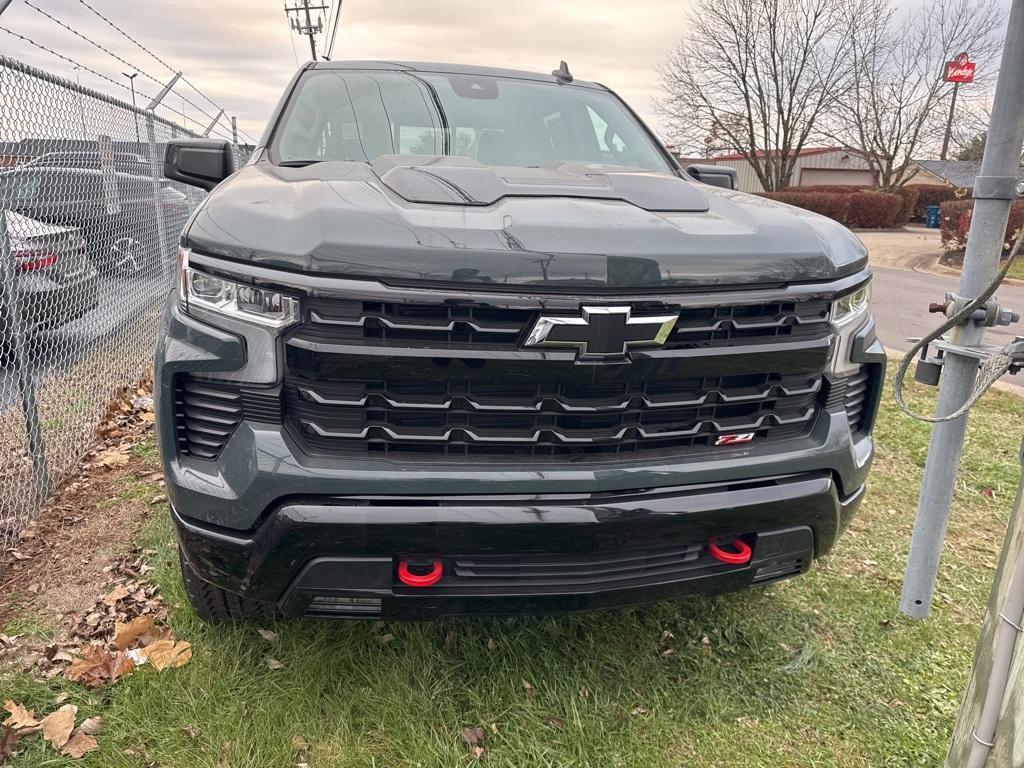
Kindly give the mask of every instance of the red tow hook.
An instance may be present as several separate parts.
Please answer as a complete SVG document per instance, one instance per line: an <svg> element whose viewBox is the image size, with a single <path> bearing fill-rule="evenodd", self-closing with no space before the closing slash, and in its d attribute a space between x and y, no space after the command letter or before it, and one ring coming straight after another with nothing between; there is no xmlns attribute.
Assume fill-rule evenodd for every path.
<svg viewBox="0 0 1024 768"><path fill-rule="evenodd" d="M718 560L726 564L740 565L748 563L751 559L752 551L749 545L739 537L718 537L710 539L708 543L709 553Z"/></svg>
<svg viewBox="0 0 1024 768"><path fill-rule="evenodd" d="M443 575L443 562L439 559L415 558L398 560L398 577L400 582L406 586L419 588L432 586L439 582Z"/></svg>

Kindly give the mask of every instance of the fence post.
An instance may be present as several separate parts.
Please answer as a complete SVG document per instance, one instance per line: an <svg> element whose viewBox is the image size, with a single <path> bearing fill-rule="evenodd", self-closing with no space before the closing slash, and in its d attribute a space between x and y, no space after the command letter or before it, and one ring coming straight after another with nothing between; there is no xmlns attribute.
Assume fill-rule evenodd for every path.
<svg viewBox="0 0 1024 768"><path fill-rule="evenodd" d="M170 276L171 270L170 248L168 248L167 231L163 208L161 204L161 181L163 174L163 158L158 152L158 146L156 140L154 115L150 110L146 115L146 123L152 185L153 189L155 214L158 234L160 271L163 276Z"/></svg>
<svg viewBox="0 0 1024 768"><path fill-rule="evenodd" d="M17 383L24 417L27 440L32 462L37 499L41 501L49 492L49 475L35 393L35 378L24 332L22 310L16 282L17 278L8 234L6 210L0 210L0 314L6 317L10 331L12 360L17 376Z"/></svg>
<svg viewBox="0 0 1024 768"><path fill-rule="evenodd" d="M995 93L991 120L981 167L974 189L975 204L958 292L960 297L972 299L980 295L997 274L1024 141L1024 122L1021 118L1021 106L1024 102L1024 0L1013 0ZM926 618L930 610L968 419L966 413L952 420L935 424L931 436L899 609L910 618ZM946 354L936 407L936 416L952 414L965 403L973 390L978 372L978 359L960 354ZM953 330L951 338L954 343L966 347L980 346L985 325L969 320Z"/></svg>

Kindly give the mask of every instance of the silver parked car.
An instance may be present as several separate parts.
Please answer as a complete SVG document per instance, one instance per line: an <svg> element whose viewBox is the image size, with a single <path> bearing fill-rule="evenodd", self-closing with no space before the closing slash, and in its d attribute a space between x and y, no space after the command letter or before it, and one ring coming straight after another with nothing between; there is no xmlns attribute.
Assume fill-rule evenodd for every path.
<svg viewBox="0 0 1024 768"><path fill-rule="evenodd" d="M97 305L97 273L92 261L88 258L85 241L79 228L48 224L10 211L4 212L24 333L29 337L41 330L55 328L80 317ZM9 357L13 337L10 308L0 304L0 356Z"/></svg>

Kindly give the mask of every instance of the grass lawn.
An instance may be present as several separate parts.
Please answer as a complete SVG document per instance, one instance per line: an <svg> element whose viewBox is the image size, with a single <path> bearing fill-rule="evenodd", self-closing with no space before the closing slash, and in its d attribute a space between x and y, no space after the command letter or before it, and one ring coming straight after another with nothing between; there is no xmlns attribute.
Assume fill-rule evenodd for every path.
<svg viewBox="0 0 1024 768"><path fill-rule="evenodd" d="M1011 266L1007 274L1007 277L1019 280L1024 280L1024 258L1018 257Z"/></svg>
<svg viewBox="0 0 1024 768"><path fill-rule="evenodd" d="M161 766L165 768L265 766L459 766L478 761L459 735L467 726L483 728L484 766L940 766L967 676L1018 476L1017 452L1024 400L994 391L975 409L933 617L916 623L897 614L898 594L930 428L902 417L887 400L877 431L878 457L866 503L834 553L801 579L746 593L571 617L456 620L374 627L371 623L267 622L280 636L272 646L250 625L207 627L194 618L181 589L171 528L163 514L154 516L141 544L159 551L151 560L178 636L193 643L194 659L183 668L157 673L144 667L110 688L91 691L58 678L40 682L21 673L0 671L0 699L12 698L45 713L62 691L83 715L104 717L99 750L78 761L64 760L35 737L14 766ZM296 735L309 743L308 753L292 746ZM265 664L271 655L285 666L273 672Z"/></svg>

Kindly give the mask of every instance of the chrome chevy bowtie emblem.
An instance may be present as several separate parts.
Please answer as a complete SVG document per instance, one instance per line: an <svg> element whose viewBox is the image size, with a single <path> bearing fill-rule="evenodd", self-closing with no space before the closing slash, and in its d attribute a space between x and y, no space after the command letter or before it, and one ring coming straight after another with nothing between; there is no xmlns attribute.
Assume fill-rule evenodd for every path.
<svg viewBox="0 0 1024 768"><path fill-rule="evenodd" d="M628 350L633 347L661 345L666 341L678 319L678 314L646 315L634 316L629 306L583 306L580 315L572 316L543 315L537 319L525 342L525 346L576 347L579 359L627 359Z"/></svg>

